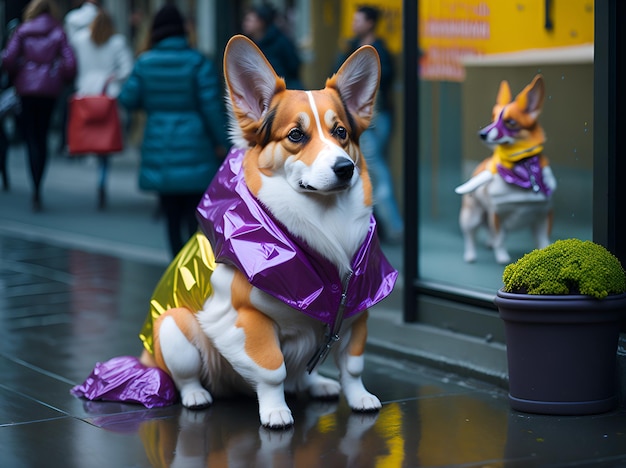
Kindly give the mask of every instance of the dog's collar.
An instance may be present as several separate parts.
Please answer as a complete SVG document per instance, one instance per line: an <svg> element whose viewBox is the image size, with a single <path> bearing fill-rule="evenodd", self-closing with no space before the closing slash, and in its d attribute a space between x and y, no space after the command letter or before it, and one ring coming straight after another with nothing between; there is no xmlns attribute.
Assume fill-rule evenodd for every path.
<svg viewBox="0 0 626 468"><path fill-rule="evenodd" d="M492 173L495 173L497 165L501 165L508 169L512 169L515 164L524 159L541 154L543 151L543 145L539 144L528 148L525 143L515 143L517 144L505 145L497 145L493 154L493 165L491 168Z"/></svg>
<svg viewBox="0 0 626 468"><path fill-rule="evenodd" d="M310 249L281 226L248 190L244 180L242 166L245 149L232 149L198 205L197 215L201 230L205 233L213 248L217 262L231 264L240 270L251 284L292 307L332 327L341 308L344 285L337 269L330 261ZM372 215L367 236L352 261L352 274L345 286L346 294L344 298L343 320L372 306L390 294L395 283L398 273L388 262L381 250L376 232L376 223Z"/></svg>

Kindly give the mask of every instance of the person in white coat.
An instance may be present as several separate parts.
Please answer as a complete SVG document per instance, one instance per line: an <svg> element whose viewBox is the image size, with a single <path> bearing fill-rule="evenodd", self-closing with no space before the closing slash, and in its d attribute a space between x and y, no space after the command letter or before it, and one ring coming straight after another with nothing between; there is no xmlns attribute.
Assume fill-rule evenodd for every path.
<svg viewBox="0 0 626 468"><path fill-rule="evenodd" d="M84 28L75 32L70 38L70 43L74 50L77 61L78 69L75 85L77 95L99 95L104 91L111 97L116 98L120 91L123 83L129 75L133 66L133 56L124 36L120 34L116 34L112 19L105 10L100 9L88 28ZM100 178L98 186L98 209L104 209L106 205L106 182L108 170L109 155L98 155L100 166Z"/></svg>
<svg viewBox="0 0 626 468"><path fill-rule="evenodd" d="M79 31L88 28L97 15L100 9L98 0L85 0L80 7L72 10L65 16L64 23L64 28L69 40L71 41L73 36Z"/></svg>

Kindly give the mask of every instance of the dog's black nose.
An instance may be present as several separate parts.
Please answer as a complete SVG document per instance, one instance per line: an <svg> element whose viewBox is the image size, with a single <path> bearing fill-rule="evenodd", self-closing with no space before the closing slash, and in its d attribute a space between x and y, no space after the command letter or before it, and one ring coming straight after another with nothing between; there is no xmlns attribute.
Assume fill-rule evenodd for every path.
<svg viewBox="0 0 626 468"><path fill-rule="evenodd" d="M479 130L479 135L482 140L486 140L487 136L487 132L485 130L481 130L480 132Z"/></svg>
<svg viewBox="0 0 626 468"><path fill-rule="evenodd" d="M333 171L340 180L346 181L351 179L354 171L354 163L350 160L346 158L339 158L333 167Z"/></svg>

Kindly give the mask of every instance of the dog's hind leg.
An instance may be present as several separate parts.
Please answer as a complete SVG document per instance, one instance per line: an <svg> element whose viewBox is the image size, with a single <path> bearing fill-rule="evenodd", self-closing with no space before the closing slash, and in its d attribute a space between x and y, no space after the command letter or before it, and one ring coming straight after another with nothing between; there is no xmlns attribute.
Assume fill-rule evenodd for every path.
<svg viewBox="0 0 626 468"><path fill-rule="evenodd" d="M193 336L201 336L201 330L192 312L183 308L169 310L162 315L155 325L154 341L155 345L155 357L158 364L168 370L174 381L181 395L182 404L186 407L192 409L199 409L208 406L212 403L212 396L201 384L202 362L199 349L191 341Z"/></svg>
<svg viewBox="0 0 626 468"><path fill-rule="evenodd" d="M506 233L500 222L500 217L495 213L490 216L489 223L490 229L493 234L492 240L493 242L492 246L497 263L502 264L508 264L510 261L510 256L505 246L505 241Z"/></svg>
<svg viewBox="0 0 626 468"><path fill-rule="evenodd" d="M548 246L550 243L550 235L552 220L552 211L550 213L538 220L533 226L533 232L535 243L537 249L541 249Z"/></svg>
<svg viewBox="0 0 626 468"><path fill-rule="evenodd" d="M477 256L476 249L476 242L475 238L477 229L482 223L484 219L484 211L475 198L473 194L467 194L462 197L462 205L459 216L459 223L464 239L464 261L470 263L475 261Z"/></svg>
<svg viewBox="0 0 626 468"><path fill-rule="evenodd" d="M364 358L365 344L367 336L367 311L356 320L352 326L352 332L348 344L341 349L337 357L337 362L340 372L340 380L343 391L349 406L351 407L353 411L366 412L378 411L382 406L380 400L374 395L367 391L362 381L362 374L364 367Z"/></svg>

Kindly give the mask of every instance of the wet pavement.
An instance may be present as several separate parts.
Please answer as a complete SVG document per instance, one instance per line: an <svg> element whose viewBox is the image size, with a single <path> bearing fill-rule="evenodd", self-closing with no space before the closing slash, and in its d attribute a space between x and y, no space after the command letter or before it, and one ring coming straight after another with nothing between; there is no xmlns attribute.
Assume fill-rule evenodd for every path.
<svg viewBox="0 0 626 468"><path fill-rule="evenodd" d="M257 404L253 399L216 400L211 408L190 412L179 405L150 410L137 405L86 401L73 397L68 390L85 379L96 363L121 355L137 355L141 348L137 334L147 313L150 296L166 264L163 226L154 216L154 200L136 192L131 162L113 167L111 184L115 187L106 212L96 212L95 191L89 181L96 169L88 163L54 160L49 172L43 213L33 214L29 211L28 184L21 174L23 163L13 158L13 185L11 192L0 194L0 467L162 467L171 466L250 467L439 467L626 466L626 412L623 408L600 416L560 417L523 414L510 410L505 391L498 387L417 364L407 356L368 352L364 384L383 401L383 409L377 414L353 414L342 398L337 402L317 402L300 395L289 400L296 424L286 431L270 431L259 426ZM337 375L333 365L327 362L321 370L328 376ZM397 307L393 298L377 309ZM373 331L378 340L395 338Z"/></svg>

